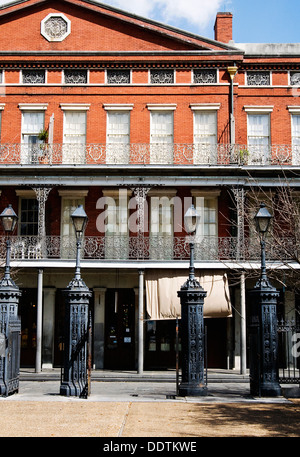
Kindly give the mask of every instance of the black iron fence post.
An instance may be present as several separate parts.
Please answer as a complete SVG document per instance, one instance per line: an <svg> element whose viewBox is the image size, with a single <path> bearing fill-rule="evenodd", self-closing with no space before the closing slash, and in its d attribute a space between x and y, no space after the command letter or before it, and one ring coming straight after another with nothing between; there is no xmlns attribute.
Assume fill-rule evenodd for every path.
<svg viewBox="0 0 300 457"><path fill-rule="evenodd" d="M18 315L18 306L21 293L18 287L11 278L8 269L5 274L4 278L0 282L0 337L2 344L1 343L0 360L0 396L7 396L17 392L19 389L20 352L20 343L21 323L20 318Z"/></svg>
<svg viewBox="0 0 300 457"><path fill-rule="evenodd" d="M182 380L179 386L178 392L179 396L203 396L207 395L207 386L205 378L205 337L203 313L204 298L206 297L207 292L203 290L200 284L195 278L194 274L193 251L193 243L191 243L191 258L189 279L183 285L178 293L181 303L181 333L182 355Z"/></svg>
<svg viewBox="0 0 300 457"><path fill-rule="evenodd" d="M251 301L251 311L249 327L249 345L250 391L251 395L262 397L272 397L281 395L281 390L279 382L278 359L277 315L276 310L279 293L269 282L265 277L262 282L261 278L250 293Z"/></svg>
<svg viewBox="0 0 300 457"><path fill-rule="evenodd" d="M60 388L60 394L67 396L87 396L88 374L88 316L89 300L92 294L81 278L79 279L74 278L64 292L66 303L65 328L64 351L64 364L63 377Z"/></svg>

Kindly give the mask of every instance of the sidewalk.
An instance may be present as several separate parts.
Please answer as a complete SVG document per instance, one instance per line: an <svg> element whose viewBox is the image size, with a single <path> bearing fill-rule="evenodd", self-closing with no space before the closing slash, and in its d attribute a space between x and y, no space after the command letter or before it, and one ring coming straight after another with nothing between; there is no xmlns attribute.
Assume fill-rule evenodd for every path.
<svg viewBox="0 0 300 457"><path fill-rule="evenodd" d="M59 392L60 386L60 370L46 370L40 373L22 369L21 373L19 393L5 398L0 396L0 437L103 437L117 438L136 437L190 438L207 437L300 437L300 400L282 397L274 398L254 398L250 396L248 375L241 375L237 372L224 370L208 370L208 395L204 397L177 397L176 392L176 371L160 372L145 372L141 374L128 372L92 371L91 394L87 399L60 396ZM99 446L105 445L101 441Z"/></svg>

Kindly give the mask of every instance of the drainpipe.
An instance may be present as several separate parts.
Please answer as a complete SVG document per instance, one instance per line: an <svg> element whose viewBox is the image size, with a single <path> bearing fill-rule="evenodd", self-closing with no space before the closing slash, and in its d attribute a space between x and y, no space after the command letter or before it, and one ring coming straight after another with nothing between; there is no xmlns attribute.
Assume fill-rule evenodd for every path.
<svg viewBox="0 0 300 457"><path fill-rule="evenodd" d="M233 87L234 82L234 78L237 72L238 68L234 65L228 67L227 70L230 76L230 144L233 145L235 144L235 126L234 107L234 85Z"/></svg>

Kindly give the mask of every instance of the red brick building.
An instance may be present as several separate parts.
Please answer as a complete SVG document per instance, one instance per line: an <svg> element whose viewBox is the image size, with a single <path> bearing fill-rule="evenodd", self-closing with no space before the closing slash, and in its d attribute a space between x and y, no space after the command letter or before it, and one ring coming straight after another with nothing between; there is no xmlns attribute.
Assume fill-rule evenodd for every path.
<svg viewBox="0 0 300 457"><path fill-rule="evenodd" d="M18 231L13 238L12 261L16 282L22 290L19 309L22 321L21 366L51 367L60 365L64 307L62 291L73 277L76 245L69 215L81 203L89 218L82 255L82 276L92 292L94 367L136 369L138 349L143 348L143 369L175 367L175 317L181 312L176 292L186 278L189 261L189 247L183 225L183 213L193 202L202 216L196 239L196 271L209 295L204 307L208 334L208 367L238 368L246 353L244 342L240 345L241 322L246 318L240 286L231 280L231 272L245 260L246 231L240 216L251 176L259 186L269 190L275 187L284 164L286 173L294 173L299 168L300 108L298 88L300 81L300 45L237 44L232 41L232 14L218 13L215 25L215 41L87 0L62 1L24 0L0 8L0 172L1 212L10 202L19 216ZM2 258L5 252L5 244L2 236ZM139 324L143 312L143 329ZM292 294L287 300L294 303Z"/></svg>

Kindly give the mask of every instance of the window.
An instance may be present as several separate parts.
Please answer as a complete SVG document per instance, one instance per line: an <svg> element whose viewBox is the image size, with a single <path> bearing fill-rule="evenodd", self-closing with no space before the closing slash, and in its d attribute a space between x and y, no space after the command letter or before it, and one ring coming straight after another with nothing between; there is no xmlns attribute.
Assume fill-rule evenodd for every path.
<svg viewBox="0 0 300 457"><path fill-rule="evenodd" d="M42 142L39 138L39 134L44 127L44 112L40 111L22 111L22 138L21 159L21 163L37 163L41 151L40 149L40 145Z"/></svg>
<svg viewBox="0 0 300 457"><path fill-rule="evenodd" d="M154 69L150 70L150 83L153 84L173 84L174 82L174 70L164 69Z"/></svg>
<svg viewBox="0 0 300 457"><path fill-rule="evenodd" d="M196 209L200 216L200 222L197 230L195 242L195 254L197 259L215 259L218 255L218 201L219 191L211 192L206 194L197 190L192 190L192 194L194 199L194 204Z"/></svg>
<svg viewBox="0 0 300 457"><path fill-rule="evenodd" d="M194 163L217 163L217 114L216 112L207 112L194 112Z"/></svg>
<svg viewBox="0 0 300 457"><path fill-rule="evenodd" d="M62 199L61 206L61 258L76 258L76 238L74 229L73 224L71 220L71 215L78 206L79 205L85 205L85 198L88 192L89 191L83 190L79 190L75 191L69 190L64 190L59 190L59 194ZM82 249L81 254L83 257L84 253L84 249Z"/></svg>
<svg viewBox="0 0 300 457"><path fill-rule="evenodd" d="M173 258L173 244L174 222L174 198L176 194L176 190L166 189L160 192L154 190L149 192L150 200L150 259L165 260Z"/></svg>
<svg viewBox="0 0 300 457"><path fill-rule="evenodd" d="M257 163L262 164L267 163L270 157L270 152L269 148L270 144L270 118L269 114L248 114L248 139L249 159L249 163Z"/></svg>
<svg viewBox="0 0 300 457"><path fill-rule="evenodd" d="M73 70L64 70L64 83L67 84L87 84L88 80L87 74L87 70L75 70L71 69Z"/></svg>
<svg viewBox="0 0 300 457"><path fill-rule="evenodd" d="M30 84L34 85L39 84L45 84L46 81L45 70L23 70L22 73L22 80L23 84Z"/></svg>
<svg viewBox="0 0 300 457"><path fill-rule="evenodd" d="M151 113L150 132L150 163L155 163L164 164L173 163L173 148L174 126L173 128L174 118L173 112L177 105L147 105Z"/></svg>
<svg viewBox="0 0 300 457"><path fill-rule="evenodd" d="M198 84L216 84L217 82L217 70L203 69L197 69L193 70L193 83Z"/></svg>
<svg viewBox="0 0 300 457"><path fill-rule="evenodd" d="M129 144L130 140L130 112L126 110L121 111L107 110L107 150L106 159L107 163L118 163L129 164L129 158L130 148Z"/></svg>
<svg viewBox="0 0 300 457"><path fill-rule="evenodd" d="M250 71L248 72L247 73L247 85L252 86L267 86L271 84L271 81L270 72L264 71Z"/></svg>
<svg viewBox="0 0 300 457"><path fill-rule="evenodd" d="M107 83L110 84L129 84L130 82L130 70L107 70Z"/></svg>
<svg viewBox="0 0 300 457"><path fill-rule="evenodd" d="M73 105L64 104L60 106L64 110L64 114L63 155L63 163L79 163L84 164L86 160L85 154L87 111L89 109L89 105Z"/></svg>
<svg viewBox="0 0 300 457"><path fill-rule="evenodd" d="M25 236L33 236L38 234L38 203L36 199L31 199L21 198L20 216L20 220L19 224L20 235Z"/></svg>
<svg viewBox="0 0 300 457"><path fill-rule="evenodd" d="M110 190L103 190L103 194L105 198L105 258L110 259L128 259L129 242L128 221L128 199L131 193L132 192L125 189L120 189L116 190L112 189Z"/></svg>
<svg viewBox="0 0 300 457"><path fill-rule="evenodd" d="M292 114L292 160L293 164L299 164L300 162L300 114Z"/></svg>

